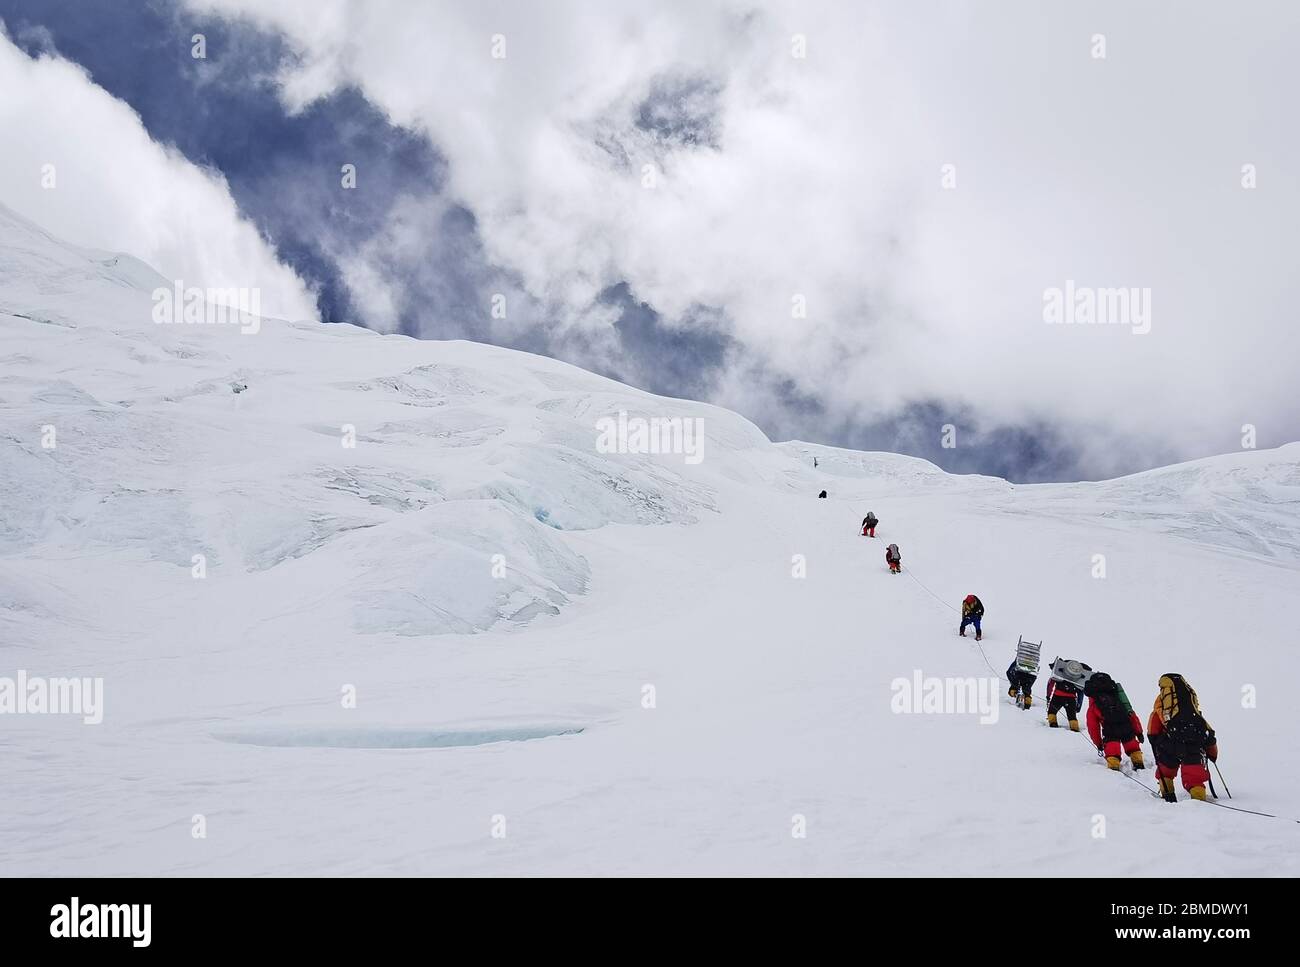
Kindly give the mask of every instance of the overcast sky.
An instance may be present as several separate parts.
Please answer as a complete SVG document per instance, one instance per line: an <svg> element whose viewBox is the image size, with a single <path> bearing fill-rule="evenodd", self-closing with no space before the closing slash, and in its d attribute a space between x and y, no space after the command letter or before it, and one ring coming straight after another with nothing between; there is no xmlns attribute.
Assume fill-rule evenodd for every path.
<svg viewBox="0 0 1300 967"><path fill-rule="evenodd" d="M1238 448L1247 422L1263 447L1300 438L1300 394L1296 394L1300 135L1293 99L1300 86L1300 4L1289 2L835 2L346 2L342 0L0 0L7 38L0 38L0 200L73 242L132 252L168 275L214 285L260 285L264 310L434 338L466 337L548 353L655 391L718 402L751 417L773 437L918 453L950 468L1026 480L1098 477ZM1048 324L1043 301L1069 281L1082 290L1133 288L1149 311L1110 325ZM41 165L57 162L59 189L39 189ZM342 165L356 165L357 188L342 188ZM955 449L941 447L944 424L957 426ZM192 57L193 34L205 35L206 58ZM504 295L505 318L492 317L493 295Z"/></svg>

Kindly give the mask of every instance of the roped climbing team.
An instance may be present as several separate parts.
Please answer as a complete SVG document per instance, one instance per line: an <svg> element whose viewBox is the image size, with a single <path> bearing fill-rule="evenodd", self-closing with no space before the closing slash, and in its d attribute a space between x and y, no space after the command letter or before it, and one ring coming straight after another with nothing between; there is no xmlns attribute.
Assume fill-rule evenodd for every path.
<svg viewBox="0 0 1300 967"><path fill-rule="evenodd" d="M1135 770L1146 768L1141 745L1149 738L1156 761L1156 775L1163 800L1177 802L1175 779L1181 774L1182 784L1192 798L1205 800L1210 776L1205 762L1218 760L1217 736L1201 711L1197 693L1179 673L1160 675L1154 706L1144 728L1122 685L1107 674L1078 661L1058 658L1048 665L1052 673L1046 692L1047 724L1058 728L1058 713L1065 711L1070 730L1080 732L1078 717L1085 697L1089 700L1085 722L1089 737L1111 770L1120 770L1126 754ZM1038 676L1022 668L1014 658L1007 670L1010 697L1025 709L1032 707L1032 689ZM974 626L976 642L982 640L981 620L986 612L982 601L972 593L963 598L958 634L965 638L967 626ZM901 554L897 544L890 543L884 556L890 573L901 574ZM861 536L875 538L879 519L870 511L862 521Z"/></svg>

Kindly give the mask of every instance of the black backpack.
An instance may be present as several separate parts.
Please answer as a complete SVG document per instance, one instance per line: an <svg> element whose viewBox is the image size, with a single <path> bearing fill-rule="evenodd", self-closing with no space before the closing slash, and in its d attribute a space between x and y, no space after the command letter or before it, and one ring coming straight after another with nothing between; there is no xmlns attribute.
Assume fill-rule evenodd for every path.
<svg viewBox="0 0 1300 967"><path fill-rule="evenodd" d="M1085 679L1084 688L1084 694L1091 697L1103 691L1110 691L1114 689L1114 681L1107 673L1098 671L1093 673Z"/></svg>
<svg viewBox="0 0 1300 967"><path fill-rule="evenodd" d="M1120 696L1119 687L1107 673L1095 672L1085 681L1084 694L1096 704L1104 724L1116 727L1129 725L1129 712Z"/></svg>
<svg viewBox="0 0 1300 967"><path fill-rule="evenodd" d="M1103 723L1109 726L1120 726L1129 724L1129 716L1116 692L1102 692L1090 697L1097 703Z"/></svg>

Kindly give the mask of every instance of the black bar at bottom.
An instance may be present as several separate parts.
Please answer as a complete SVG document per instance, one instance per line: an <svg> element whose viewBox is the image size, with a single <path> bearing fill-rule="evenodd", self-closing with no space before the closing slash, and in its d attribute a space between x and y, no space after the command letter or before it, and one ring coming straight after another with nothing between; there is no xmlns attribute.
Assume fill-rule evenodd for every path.
<svg viewBox="0 0 1300 967"><path fill-rule="evenodd" d="M710 942L768 949L770 944L816 945L845 939L868 951L876 943L913 943L940 949L984 949L1012 924L1019 944L1027 931L1038 936L1054 933L1081 952L1098 943L1144 952L1193 946L1226 955L1256 941L1286 942L1292 929L1280 884L1266 880L945 880L644 878L627 880L547 879L60 879L0 880L0 931L7 952L149 955L290 952L300 956L401 951L433 941L448 958L466 942L483 957L514 949L526 952L599 950L613 933L626 931L631 947L702 933Z"/></svg>

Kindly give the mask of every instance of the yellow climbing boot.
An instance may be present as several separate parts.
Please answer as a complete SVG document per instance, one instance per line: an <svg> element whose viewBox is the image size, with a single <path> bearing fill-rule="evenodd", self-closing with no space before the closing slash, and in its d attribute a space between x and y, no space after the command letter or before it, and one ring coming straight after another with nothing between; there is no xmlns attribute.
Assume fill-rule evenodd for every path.
<svg viewBox="0 0 1300 967"><path fill-rule="evenodd" d="M1130 758L1133 765L1134 769L1145 769L1142 750L1138 749L1130 753Z"/></svg>
<svg viewBox="0 0 1300 967"><path fill-rule="evenodd" d="M1069 728L1074 732L1080 732L1080 727L1077 719L1069 719Z"/></svg>
<svg viewBox="0 0 1300 967"><path fill-rule="evenodd" d="M1023 708L1028 709L1032 706L1033 699L1031 694L1025 694L1023 697Z"/></svg>
<svg viewBox="0 0 1300 967"><path fill-rule="evenodd" d="M1158 778L1159 788L1162 798L1169 802L1176 802L1177 800L1173 778Z"/></svg>
<svg viewBox="0 0 1300 967"><path fill-rule="evenodd" d="M1054 728L1058 728L1057 719L1055 713L1050 713L1050 711L1047 715L1047 721L1050 727Z"/></svg>
<svg viewBox="0 0 1300 967"><path fill-rule="evenodd" d="M1013 699L1017 697L1017 690L1014 686L1008 689L1008 693L1009 697L1013 698Z"/></svg>
<svg viewBox="0 0 1300 967"><path fill-rule="evenodd" d="M1204 785L1194 785L1189 791L1190 796L1194 799L1205 801L1207 798L1206 789Z"/></svg>
<svg viewBox="0 0 1300 967"><path fill-rule="evenodd" d="M1121 767L1121 759L1117 756L1106 756L1106 762L1109 768L1113 770L1119 770Z"/></svg>

